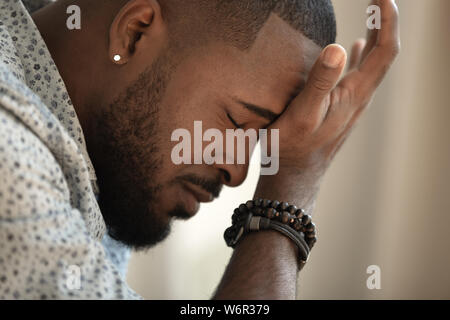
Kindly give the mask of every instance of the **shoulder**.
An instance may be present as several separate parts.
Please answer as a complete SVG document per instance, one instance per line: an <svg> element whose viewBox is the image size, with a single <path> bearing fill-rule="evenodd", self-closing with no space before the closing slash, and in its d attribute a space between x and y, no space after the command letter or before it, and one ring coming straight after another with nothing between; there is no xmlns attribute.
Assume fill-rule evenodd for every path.
<svg viewBox="0 0 450 320"><path fill-rule="evenodd" d="M0 105L0 218L17 218L35 214L38 207L41 215L49 212L52 208L56 208L63 203L70 201L70 195L60 166L44 143L25 125L16 117Z"/></svg>

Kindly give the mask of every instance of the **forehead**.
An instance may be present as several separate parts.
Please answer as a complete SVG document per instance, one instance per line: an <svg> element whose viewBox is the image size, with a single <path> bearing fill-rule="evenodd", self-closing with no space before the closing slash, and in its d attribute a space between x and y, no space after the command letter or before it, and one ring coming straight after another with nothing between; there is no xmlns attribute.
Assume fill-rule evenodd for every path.
<svg viewBox="0 0 450 320"><path fill-rule="evenodd" d="M279 115L288 104L291 99L295 97L303 86L314 62L320 53L321 48L313 42L276 15L272 14L259 32L255 41L250 49L246 51L242 51L228 44L220 43L212 43L205 46L195 48L193 52L185 56L171 82L173 95L177 96L183 94L184 101L191 99L197 101L213 97L218 100L223 101L232 99L246 102L270 110Z"/></svg>
<svg viewBox="0 0 450 320"><path fill-rule="evenodd" d="M244 70L242 80L246 81L245 86L241 83L240 88L234 88L243 99L251 100L255 104L271 110L277 113L281 113L291 99L295 97L303 87L307 79L309 72L320 53L321 48L311 40L307 38L300 32L294 29L277 15L272 14L259 33L251 49L240 57L240 67Z"/></svg>

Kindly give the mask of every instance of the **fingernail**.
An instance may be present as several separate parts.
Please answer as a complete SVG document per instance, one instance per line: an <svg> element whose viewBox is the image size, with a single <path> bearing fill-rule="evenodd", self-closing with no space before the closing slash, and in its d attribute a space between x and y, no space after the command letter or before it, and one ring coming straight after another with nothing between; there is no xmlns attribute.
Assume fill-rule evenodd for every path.
<svg viewBox="0 0 450 320"><path fill-rule="evenodd" d="M338 45L331 45L326 48L323 59L323 63L326 67L335 69L336 68L341 64L345 54L341 48L340 49Z"/></svg>

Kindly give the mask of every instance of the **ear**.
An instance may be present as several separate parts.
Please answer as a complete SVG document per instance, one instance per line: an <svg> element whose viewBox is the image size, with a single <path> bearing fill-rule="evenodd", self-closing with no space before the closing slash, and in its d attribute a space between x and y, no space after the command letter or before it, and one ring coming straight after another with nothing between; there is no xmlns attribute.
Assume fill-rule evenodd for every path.
<svg viewBox="0 0 450 320"><path fill-rule="evenodd" d="M159 34L163 26L163 21L161 13L161 8L157 0L130 0L124 5L114 19L110 28L109 35L109 52L110 60L116 64L125 64L134 54L142 39L151 37ZM118 62L113 58L119 54L121 58Z"/></svg>

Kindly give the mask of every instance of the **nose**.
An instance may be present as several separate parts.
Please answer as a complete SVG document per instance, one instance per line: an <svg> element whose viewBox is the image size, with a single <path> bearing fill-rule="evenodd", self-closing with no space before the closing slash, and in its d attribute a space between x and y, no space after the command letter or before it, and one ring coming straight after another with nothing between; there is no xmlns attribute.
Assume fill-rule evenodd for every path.
<svg viewBox="0 0 450 320"><path fill-rule="evenodd" d="M249 166L246 164L217 164L215 165L221 172L222 185L223 184L231 187L235 187L241 185L245 180L247 176Z"/></svg>

